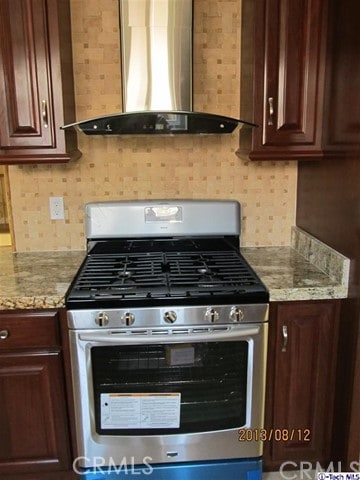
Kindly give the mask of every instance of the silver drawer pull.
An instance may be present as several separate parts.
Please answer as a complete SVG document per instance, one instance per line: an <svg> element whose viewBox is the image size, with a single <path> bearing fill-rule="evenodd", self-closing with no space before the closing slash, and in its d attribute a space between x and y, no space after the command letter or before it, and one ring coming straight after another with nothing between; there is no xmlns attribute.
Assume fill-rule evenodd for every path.
<svg viewBox="0 0 360 480"><path fill-rule="evenodd" d="M288 333L287 326L285 325L283 325L282 330L283 342L281 351L284 352L288 351L287 350L288 338Z"/></svg>
<svg viewBox="0 0 360 480"><path fill-rule="evenodd" d="M9 334L8 330L1 330L0 333L0 340L4 340L8 338Z"/></svg>

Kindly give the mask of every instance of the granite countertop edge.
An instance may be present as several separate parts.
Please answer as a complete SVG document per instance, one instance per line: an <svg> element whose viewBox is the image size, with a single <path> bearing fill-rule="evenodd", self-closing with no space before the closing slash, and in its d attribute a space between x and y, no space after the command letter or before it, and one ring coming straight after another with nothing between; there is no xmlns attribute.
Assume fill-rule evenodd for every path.
<svg viewBox="0 0 360 480"><path fill-rule="evenodd" d="M347 289L341 286L337 287L319 287L279 289L270 289L270 302L296 301L315 300L319 300L342 299L347 297Z"/></svg>
<svg viewBox="0 0 360 480"><path fill-rule="evenodd" d="M328 247L296 227L292 228L292 245L288 247L242 247L241 252L269 290L271 302L290 301L336 299L347 298L350 260ZM58 252L0 253L0 311L20 309L56 309L65 307L65 294L85 256L85 251Z"/></svg>
<svg viewBox="0 0 360 480"><path fill-rule="evenodd" d="M57 309L65 307L64 299L64 295L58 296L44 296L38 295L36 296L12 297L0 297L0 311L5 310L30 309L38 310L39 309Z"/></svg>

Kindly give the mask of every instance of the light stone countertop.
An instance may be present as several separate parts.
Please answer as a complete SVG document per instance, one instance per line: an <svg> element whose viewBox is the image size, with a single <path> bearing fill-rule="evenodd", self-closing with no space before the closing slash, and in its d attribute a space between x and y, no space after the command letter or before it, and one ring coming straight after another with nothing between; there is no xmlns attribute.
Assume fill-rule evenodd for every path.
<svg viewBox="0 0 360 480"><path fill-rule="evenodd" d="M319 242L298 229L294 229L293 247L250 247L242 248L241 252L270 291L270 301L331 299L336 298L347 298L347 283L349 267L349 260L323 244L319 246ZM85 251L13 253L0 249L0 310L52 308L59 308L64 306L64 296L85 255ZM319 268L308 260L314 261L314 254ZM296 252L301 251L301 255Z"/></svg>
<svg viewBox="0 0 360 480"><path fill-rule="evenodd" d="M243 248L242 253L248 262L253 268L268 289L270 294L270 301L316 300L321 299L347 298L347 286L342 284L321 271L290 247L258 247L256 248Z"/></svg>
<svg viewBox="0 0 360 480"><path fill-rule="evenodd" d="M18 253L13 253L0 249L0 310L25 309L36 309L59 308L64 306L64 296L76 272L85 256L85 251L48 252Z"/></svg>

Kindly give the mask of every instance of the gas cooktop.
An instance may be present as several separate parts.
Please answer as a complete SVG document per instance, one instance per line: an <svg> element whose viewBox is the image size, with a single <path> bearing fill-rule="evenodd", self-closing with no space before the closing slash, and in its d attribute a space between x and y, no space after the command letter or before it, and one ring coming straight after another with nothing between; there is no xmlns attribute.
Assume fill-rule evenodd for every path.
<svg viewBox="0 0 360 480"><path fill-rule="evenodd" d="M140 308L175 305L174 306L268 303L269 298L268 291L251 267L242 256L240 250L240 204L234 201L181 200L177 201L159 201L105 202L87 204L85 210L85 221L88 253L66 295L66 305L68 309Z"/></svg>
<svg viewBox="0 0 360 480"><path fill-rule="evenodd" d="M205 239L201 238L181 239L143 239L96 242L90 250L67 296L67 306L71 308L103 307L136 306L154 306L167 304L178 305L199 305L205 302L214 304L243 302L250 303L268 303L268 292L258 277L233 244L237 241L234 237L224 238L214 237Z"/></svg>

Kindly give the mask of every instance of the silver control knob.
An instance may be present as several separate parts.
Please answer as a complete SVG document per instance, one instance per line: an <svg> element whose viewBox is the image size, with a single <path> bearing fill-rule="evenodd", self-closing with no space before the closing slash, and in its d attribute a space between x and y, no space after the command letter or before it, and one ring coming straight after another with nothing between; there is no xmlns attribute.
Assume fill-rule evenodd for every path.
<svg viewBox="0 0 360 480"><path fill-rule="evenodd" d="M101 327L108 325L109 321L109 319L108 315L104 312L100 312L96 315L95 320L96 324L100 326Z"/></svg>
<svg viewBox="0 0 360 480"><path fill-rule="evenodd" d="M126 312L121 315L121 319L122 323L128 326L132 325L135 321L135 316L133 313L129 312Z"/></svg>
<svg viewBox="0 0 360 480"><path fill-rule="evenodd" d="M214 308L210 307L211 308L208 308L205 314L205 319L211 323L214 323L218 321L220 316L218 312Z"/></svg>
<svg viewBox="0 0 360 480"><path fill-rule="evenodd" d="M2 340L6 340L8 338L9 334L8 330L1 330L0 333L0 339Z"/></svg>
<svg viewBox="0 0 360 480"><path fill-rule="evenodd" d="M235 307L235 306L231 308L230 314L229 316L231 321L234 322L241 322L244 318L244 313L239 307Z"/></svg>
<svg viewBox="0 0 360 480"><path fill-rule="evenodd" d="M176 319L177 319L177 315L175 311L166 311L164 314L164 318L165 322L171 324L175 323Z"/></svg>

